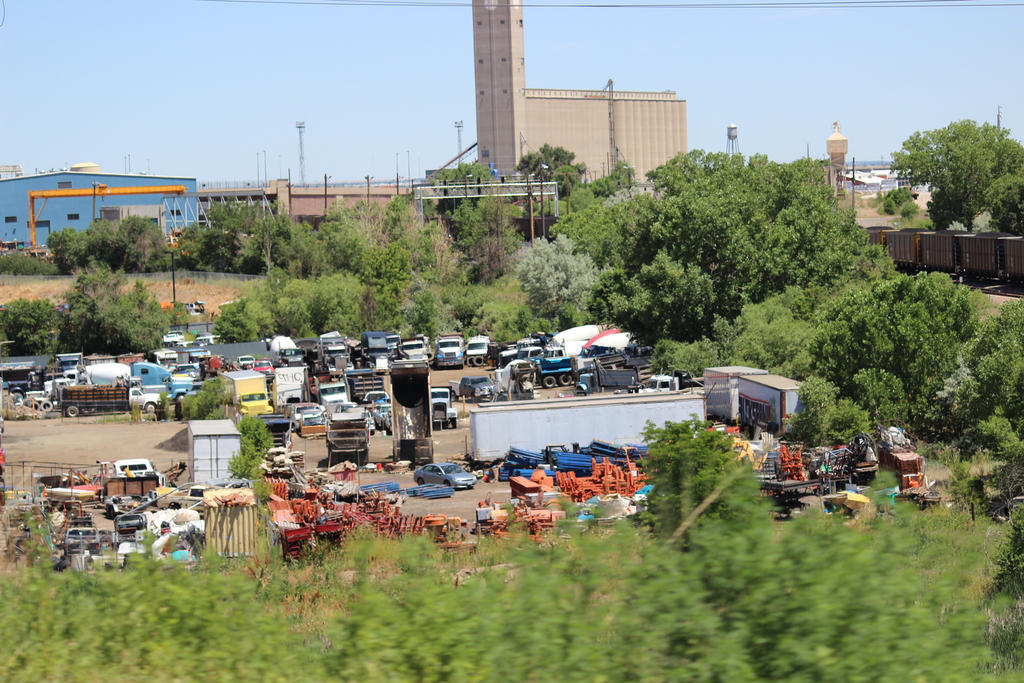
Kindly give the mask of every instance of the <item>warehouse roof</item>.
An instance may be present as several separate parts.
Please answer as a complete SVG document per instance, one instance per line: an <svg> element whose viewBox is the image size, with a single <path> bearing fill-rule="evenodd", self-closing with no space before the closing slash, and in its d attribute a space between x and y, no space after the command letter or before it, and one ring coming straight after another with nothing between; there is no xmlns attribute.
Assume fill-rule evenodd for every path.
<svg viewBox="0 0 1024 683"><path fill-rule="evenodd" d="M705 368L704 373L705 378L710 373L713 375L728 375L732 376L755 375L762 375L767 374L766 370L744 366L723 366L717 367Z"/></svg>
<svg viewBox="0 0 1024 683"><path fill-rule="evenodd" d="M772 374L761 374L763 375L749 376L744 377L745 380L783 391L797 390L801 387L801 382L783 376Z"/></svg>
<svg viewBox="0 0 1024 683"><path fill-rule="evenodd" d="M227 419L219 420L190 420L188 426L190 433L194 436L208 436L241 435L237 429L232 421Z"/></svg>

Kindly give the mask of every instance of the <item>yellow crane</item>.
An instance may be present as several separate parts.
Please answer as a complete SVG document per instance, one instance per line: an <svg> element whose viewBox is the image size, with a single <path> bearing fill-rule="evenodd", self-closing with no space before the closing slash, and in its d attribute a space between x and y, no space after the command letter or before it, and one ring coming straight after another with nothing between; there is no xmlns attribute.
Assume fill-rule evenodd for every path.
<svg viewBox="0 0 1024 683"><path fill-rule="evenodd" d="M104 184L97 184L90 188L76 188L49 190L32 190L28 192L28 199L30 212L29 219L29 234L31 249L36 249L36 224L35 199L44 199L40 209L40 214L45 206L45 200L49 198L66 197L84 197L88 196L97 197L149 194L182 195L188 191L184 185L128 186L122 187L110 187Z"/></svg>

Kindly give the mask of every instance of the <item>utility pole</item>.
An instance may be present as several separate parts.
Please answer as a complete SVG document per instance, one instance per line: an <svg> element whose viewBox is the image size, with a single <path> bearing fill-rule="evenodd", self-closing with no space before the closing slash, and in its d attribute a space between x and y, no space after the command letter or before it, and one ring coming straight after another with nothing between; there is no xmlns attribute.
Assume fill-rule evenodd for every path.
<svg viewBox="0 0 1024 683"><path fill-rule="evenodd" d="M92 221L95 222L96 218L96 202L97 182L93 181L92 185L93 185L92 210Z"/></svg>
<svg viewBox="0 0 1024 683"><path fill-rule="evenodd" d="M855 157L856 156L852 157L851 172L851 207L854 211L856 210L855 201Z"/></svg>
<svg viewBox="0 0 1024 683"><path fill-rule="evenodd" d="M325 172L324 177L324 217L326 220L327 213L328 201L327 186L328 180L328 176Z"/></svg>
<svg viewBox="0 0 1024 683"><path fill-rule="evenodd" d="M462 144L462 137L463 121L459 120L454 122L455 127L457 131L457 142L458 146L457 153L461 155L463 149Z"/></svg>
<svg viewBox="0 0 1024 683"><path fill-rule="evenodd" d="M549 168L547 164L541 164L540 175L541 184L540 191L540 214L542 225L542 234L546 240L547 234L547 226L544 209L545 171Z"/></svg>
<svg viewBox="0 0 1024 683"><path fill-rule="evenodd" d="M534 216L532 193L532 182L533 174L529 174L527 180L528 188L529 219L530 225L530 243L532 247L535 239Z"/></svg>
<svg viewBox="0 0 1024 683"><path fill-rule="evenodd" d="M171 251L172 287L172 305L176 300L176 286L175 263L175 254L176 250L172 248Z"/></svg>
<svg viewBox="0 0 1024 683"><path fill-rule="evenodd" d="M400 183L399 162L399 152L396 151L396 177L395 196L398 196L399 192Z"/></svg>
<svg viewBox="0 0 1024 683"><path fill-rule="evenodd" d="M413 190L413 182L411 172L411 159L410 152L411 151L407 150L407 174L409 182L409 193L412 194Z"/></svg>
<svg viewBox="0 0 1024 683"><path fill-rule="evenodd" d="M305 123L301 121L296 123L296 127L298 131L299 141L300 184L305 185L305 173L304 150L303 137L304 135Z"/></svg>
<svg viewBox="0 0 1024 683"><path fill-rule="evenodd" d="M365 176L366 182L366 199L367 205L369 205L370 199L370 182L371 178L370 174Z"/></svg>
<svg viewBox="0 0 1024 683"><path fill-rule="evenodd" d="M997 105L997 130L1001 130L1001 115L1002 109L1001 105Z"/></svg>

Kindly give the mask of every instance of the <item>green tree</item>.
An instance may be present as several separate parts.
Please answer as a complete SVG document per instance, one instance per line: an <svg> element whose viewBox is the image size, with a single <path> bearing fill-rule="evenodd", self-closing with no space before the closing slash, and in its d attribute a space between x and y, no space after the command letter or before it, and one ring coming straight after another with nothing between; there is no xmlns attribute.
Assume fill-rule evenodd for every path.
<svg viewBox="0 0 1024 683"><path fill-rule="evenodd" d="M516 272L531 307L542 316L554 316L568 304L582 310L597 279L597 270L589 256L575 253L572 241L564 235L560 235L551 242L544 240L535 243L520 260L516 268Z"/></svg>
<svg viewBox="0 0 1024 683"><path fill-rule="evenodd" d="M950 123L944 128L915 133L903 142L902 149L893 154L893 170L914 185L930 185L933 189L928 213L937 228L946 230L954 221L970 227L975 217L990 206L989 194L994 181L1005 175L1020 175L1024 170L1024 147L1010 136L1010 131L987 123L979 124L969 119Z"/></svg>
<svg viewBox="0 0 1024 683"><path fill-rule="evenodd" d="M57 333L59 325L59 315L53 303L48 299L28 299L20 298L7 303L0 315L0 326L6 339L12 342L5 350L7 355L15 356L24 355L49 355L54 352Z"/></svg>
<svg viewBox="0 0 1024 683"><path fill-rule="evenodd" d="M513 225L512 220L519 211L503 197L485 197L476 204L461 204L456 210L452 218L452 224L456 247L463 253L465 261L470 268L471 279L476 282L491 282L509 270L512 264L513 256L523 242Z"/></svg>
<svg viewBox="0 0 1024 683"><path fill-rule="evenodd" d="M994 230L1012 233L1018 235L1024 235L1024 172L1012 175L1005 175L995 180L989 188L988 197L988 205L991 210L991 222Z"/></svg>
<svg viewBox="0 0 1024 683"><path fill-rule="evenodd" d="M150 295L140 280L129 286L123 276L104 269L81 273L66 295L67 311L62 320L59 341L60 348L79 349L86 353L122 353L157 348L167 323L166 317L156 299Z"/></svg>
<svg viewBox="0 0 1024 683"><path fill-rule="evenodd" d="M905 391L905 402L896 409L897 414L907 416L911 423L923 428L928 417L931 429L940 429L947 416L935 413L935 397L956 367L959 349L978 330L978 319L968 291L952 284L947 276L940 274L923 274L916 277L900 275L845 292L823 308L811 348L815 372L838 387L841 396L858 397L857 372L873 368L885 373L883 382L890 397L902 387Z"/></svg>
<svg viewBox="0 0 1024 683"><path fill-rule="evenodd" d="M260 479L263 475L260 466L267 452L273 445L272 436L266 424L258 418L250 416L246 416L239 422L238 427L241 437L240 452L229 461L228 468L232 477L247 479Z"/></svg>
<svg viewBox="0 0 1024 683"><path fill-rule="evenodd" d="M599 267L607 261L614 267L602 274L594 293L592 310L600 320L625 327L650 343L664 337L686 342L709 336L716 317L733 319L747 303L758 303L790 286L827 286L853 278L879 255L867 249L865 236L848 213L838 211L833 194L816 164L804 161L778 165L758 156L745 161L736 156L695 152L674 158L651 173L658 196L639 196L604 212L614 213L616 220L598 222L611 233L592 242L584 237L594 229L583 225L589 217L572 216L567 232L581 250L591 253Z"/></svg>
<svg viewBox="0 0 1024 683"><path fill-rule="evenodd" d="M59 267L55 264L41 259L18 253L0 255L0 273L16 275L55 275L61 272Z"/></svg>
<svg viewBox="0 0 1024 683"><path fill-rule="evenodd" d="M789 424L788 439L812 446L828 446L846 443L858 433L870 431L871 423L867 412L848 399L838 399L839 392L835 385L818 377L810 377L800 386L799 395L802 410L792 415Z"/></svg>
<svg viewBox="0 0 1024 683"><path fill-rule="evenodd" d="M222 342L227 343L251 341L260 338L264 332L271 333L271 315L263 306L253 299L249 298L242 298L234 302L223 306L214 322L214 332L220 336Z"/></svg>
<svg viewBox="0 0 1024 683"><path fill-rule="evenodd" d="M405 325L403 329L407 334L424 334L433 340L440 331L440 306L436 295L428 289L421 287L413 294L404 307Z"/></svg>
<svg viewBox="0 0 1024 683"><path fill-rule="evenodd" d="M516 167L516 171L525 176L533 175L539 180L547 181L554 180L558 183L559 196L565 196L570 186L579 185L586 171L586 165L582 163L575 163L575 153L561 147L543 144L538 151L528 152L521 157Z"/></svg>
<svg viewBox="0 0 1024 683"><path fill-rule="evenodd" d="M183 400L183 413L186 420L197 420L220 419L224 417L223 406L229 403L231 399L222 381L217 377L204 383L195 396L185 396Z"/></svg>

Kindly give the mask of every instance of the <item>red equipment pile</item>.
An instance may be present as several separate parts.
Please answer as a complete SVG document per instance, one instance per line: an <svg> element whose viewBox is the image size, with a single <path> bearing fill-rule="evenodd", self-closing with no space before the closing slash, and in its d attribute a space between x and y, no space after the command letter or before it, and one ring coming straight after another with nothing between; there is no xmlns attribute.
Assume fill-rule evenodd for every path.
<svg viewBox="0 0 1024 683"><path fill-rule="evenodd" d="M646 482L646 475L639 471L627 456L625 467L621 467L605 459L600 463L593 459L593 474L588 477L579 477L573 472L559 472L556 476L556 482L561 491L575 502L584 502L595 496L614 493L629 497L633 496Z"/></svg>

